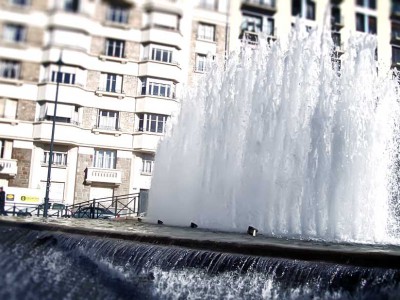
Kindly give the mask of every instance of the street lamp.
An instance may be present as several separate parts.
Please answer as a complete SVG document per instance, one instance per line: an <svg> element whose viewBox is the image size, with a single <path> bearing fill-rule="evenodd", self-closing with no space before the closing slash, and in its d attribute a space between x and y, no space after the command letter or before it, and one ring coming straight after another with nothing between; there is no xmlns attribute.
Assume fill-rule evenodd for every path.
<svg viewBox="0 0 400 300"><path fill-rule="evenodd" d="M44 211L43 215L46 219L48 215L49 196L51 181L51 173L53 161L54 136L55 132L55 121L57 114L56 115L57 110L58 96L60 80L61 69L62 63L63 65L62 58L62 51L59 58L57 62L58 67L58 71L56 77L56 93L55 97L54 108L52 124L51 138L50 143L50 147L48 163L48 168L46 186L46 191L44 201Z"/></svg>

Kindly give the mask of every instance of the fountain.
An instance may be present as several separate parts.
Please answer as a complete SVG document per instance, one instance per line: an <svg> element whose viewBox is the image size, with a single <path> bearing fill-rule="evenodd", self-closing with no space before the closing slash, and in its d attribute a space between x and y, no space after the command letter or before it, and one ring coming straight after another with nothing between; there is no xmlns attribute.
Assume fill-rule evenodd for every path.
<svg viewBox="0 0 400 300"><path fill-rule="evenodd" d="M333 46L329 31L306 33L299 29L294 32L286 45L280 42L269 45L265 41L256 50L248 48L228 60L225 66L213 67L208 76L185 97L177 123L159 146L156 158L156 167L150 194L149 219L162 219L165 223L182 226L194 222L202 228L244 232L250 224L267 236L318 240L369 243L397 243L398 223L394 213L397 184L394 170L396 166L399 109L397 89L398 85L391 71L380 68L375 60L375 39L370 36L353 36L348 42L348 46L339 63L332 55Z"/></svg>
<svg viewBox="0 0 400 300"><path fill-rule="evenodd" d="M297 29L287 46L278 42L270 46L263 40L257 50L246 49L230 58L224 67L211 67L210 74L184 100L177 126L173 126L159 147L147 219L158 220L157 224L111 222L106 220L25 220L0 217L0 299L359 299L396 298L400 293L400 258L397 186L399 120L398 83L391 73L378 68L374 58L375 42L371 36L352 37L340 66L331 55L332 43L328 32L307 34ZM238 231L244 233L215 232L210 230ZM187 228L168 227L172 225L182 225Z"/></svg>

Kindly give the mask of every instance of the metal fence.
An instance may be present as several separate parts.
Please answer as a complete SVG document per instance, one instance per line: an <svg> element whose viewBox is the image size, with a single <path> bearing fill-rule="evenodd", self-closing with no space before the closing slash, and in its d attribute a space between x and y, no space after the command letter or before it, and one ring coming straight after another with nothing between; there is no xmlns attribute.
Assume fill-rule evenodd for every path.
<svg viewBox="0 0 400 300"><path fill-rule="evenodd" d="M143 201L141 201L139 193L130 194L94 199L70 205L66 205L59 203L48 203L48 217L61 217L68 218L72 217L77 218L89 218L96 219L100 218L104 219L124 217L135 217L145 213L147 209L147 197L143 194ZM44 210L44 204L14 204L6 203L5 210L7 215L18 216L43 216Z"/></svg>

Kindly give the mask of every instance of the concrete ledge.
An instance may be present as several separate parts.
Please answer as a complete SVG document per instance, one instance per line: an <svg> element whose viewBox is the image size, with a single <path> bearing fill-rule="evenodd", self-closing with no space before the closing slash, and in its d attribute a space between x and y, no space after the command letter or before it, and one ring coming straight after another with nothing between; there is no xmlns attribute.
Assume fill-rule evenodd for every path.
<svg viewBox="0 0 400 300"><path fill-rule="evenodd" d="M125 231L110 231L106 229L98 229L75 227L58 224L53 224L37 222L8 220L0 219L0 226L7 227L14 227L29 230L55 232L59 232L67 234L84 235L102 238L117 239L149 244L154 244L164 246L171 246L182 247L200 250L223 252L256 256L260 256L311 261L317 261L334 263L354 266L388 268L393 269L400 269L400 247L396 246L391 246L386 250L380 247L346 244L313 244L313 242L295 241L282 240L281 244L278 239L273 239L263 238L261 242L255 238L249 242L243 240L235 241L234 235L228 233L228 237L218 240L218 236L214 238L209 238L214 233L200 230L186 230L191 233L189 237L177 236L172 237L164 234L131 232ZM198 231L198 236L192 233ZM205 237L204 233L208 233L208 237ZM361 251L359 246L363 248Z"/></svg>

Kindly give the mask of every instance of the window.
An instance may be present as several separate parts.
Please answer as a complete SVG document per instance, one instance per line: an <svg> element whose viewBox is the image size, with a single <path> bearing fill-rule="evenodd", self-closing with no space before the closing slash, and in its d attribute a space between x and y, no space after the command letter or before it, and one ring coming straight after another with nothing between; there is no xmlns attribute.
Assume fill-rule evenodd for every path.
<svg viewBox="0 0 400 300"><path fill-rule="evenodd" d="M107 56L118 57L122 58L124 55L124 50L125 42L121 40L109 39L107 39L106 42L106 48L105 53Z"/></svg>
<svg viewBox="0 0 400 300"><path fill-rule="evenodd" d="M25 41L26 34L26 30L25 26L16 24L6 24L3 29L3 37L5 41L10 42L15 42L19 43Z"/></svg>
<svg viewBox="0 0 400 300"><path fill-rule="evenodd" d="M316 6L314 1L307 1L306 4L306 18L310 20L314 20L316 19L315 14Z"/></svg>
<svg viewBox="0 0 400 300"><path fill-rule="evenodd" d="M112 150L96 150L95 153L94 158L93 167L97 168L110 169L115 169L116 167L116 151Z"/></svg>
<svg viewBox="0 0 400 300"><path fill-rule="evenodd" d="M61 152L53 151L52 156L52 164L54 165L63 166L67 166L67 152ZM43 163L48 164L49 164L50 155L50 151L44 151Z"/></svg>
<svg viewBox="0 0 400 300"><path fill-rule="evenodd" d="M58 103L57 106L56 114L54 113L55 109L55 107L54 103L43 103L40 107L40 111L39 120L41 121L45 120L48 121L52 121L53 119L57 122L64 123L77 123L78 107L71 105L64 104Z"/></svg>
<svg viewBox="0 0 400 300"><path fill-rule="evenodd" d="M128 23L129 9L129 7L124 6L120 6L111 4L108 8L106 16L107 21L124 24Z"/></svg>
<svg viewBox="0 0 400 300"><path fill-rule="evenodd" d="M167 119L167 115L151 114L138 114L139 120L139 126L138 131L147 132L164 133L165 131L165 127Z"/></svg>
<svg viewBox="0 0 400 300"><path fill-rule="evenodd" d="M341 47L341 34L336 32L332 32L332 39L335 47Z"/></svg>
<svg viewBox="0 0 400 300"><path fill-rule="evenodd" d="M395 64L400 63L400 47L392 47L392 60L393 64Z"/></svg>
<svg viewBox="0 0 400 300"><path fill-rule="evenodd" d="M376 17L366 15L359 13L357 13L356 16L356 30L362 32L370 33L372 34L376 34L377 32L377 21Z"/></svg>
<svg viewBox="0 0 400 300"><path fill-rule="evenodd" d="M79 7L79 1L77 0L64 0L64 10L70 12L77 12Z"/></svg>
<svg viewBox="0 0 400 300"><path fill-rule="evenodd" d="M14 5L23 6L28 6L30 2L29 0L10 0L10 3Z"/></svg>
<svg viewBox="0 0 400 300"><path fill-rule="evenodd" d="M248 15L243 15L243 17L242 30L254 32L261 32L262 30L262 18L260 17Z"/></svg>
<svg viewBox="0 0 400 300"><path fill-rule="evenodd" d="M118 130L119 128L119 113L115 111L99 110L98 116L97 127L97 128L107 130Z"/></svg>
<svg viewBox="0 0 400 300"><path fill-rule="evenodd" d="M215 25L205 24L200 23L198 26L198 30L197 37L199 39L210 41L215 41Z"/></svg>
<svg viewBox="0 0 400 300"><path fill-rule="evenodd" d="M392 22L391 29L392 34L392 38L394 38L399 39L400 37L400 23L396 23Z"/></svg>
<svg viewBox="0 0 400 300"><path fill-rule="evenodd" d="M173 83L165 82L158 82L154 79L143 78L141 81L142 88L141 91L141 95L150 95L169 98L174 98L175 96L174 92L175 90L175 86Z"/></svg>
<svg viewBox="0 0 400 300"><path fill-rule="evenodd" d="M102 74L101 79L101 85L98 90L114 93L122 93L122 86L123 76L121 75L116 74L112 74L108 73L110 74Z"/></svg>
<svg viewBox="0 0 400 300"><path fill-rule="evenodd" d="M75 74L64 72L52 71L51 80L51 82L57 82L67 84L75 84Z"/></svg>
<svg viewBox="0 0 400 300"><path fill-rule="evenodd" d="M1 118L14 119L16 118L17 104L17 100L7 99L0 99L0 116Z"/></svg>
<svg viewBox="0 0 400 300"><path fill-rule="evenodd" d="M272 36L276 35L275 34L275 32L274 19L272 18L268 18L267 21L266 27L266 31L267 35Z"/></svg>
<svg viewBox="0 0 400 300"><path fill-rule="evenodd" d="M315 1L307 0L292 0L292 16L299 16L303 18L305 17L306 18L310 20L315 20L316 8L316 6ZM303 6L305 3L305 13L303 10Z"/></svg>
<svg viewBox="0 0 400 300"><path fill-rule="evenodd" d="M357 5L360 6L372 9L376 9L377 5L376 7L377 1L375 0L356 0Z"/></svg>
<svg viewBox="0 0 400 300"><path fill-rule="evenodd" d="M217 5L217 0L200 0L199 7L206 9L212 10L216 10L218 6Z"/></svg>
<svg viewBox="0 0 400 300"><path fill-rule="evenodd" d="M207 56L202 54L196 54L196 64L195 71L200 72L205 72L206 68Z"/></svg>
<svg viewBox="0 0 400 300"><path fill-rule="evenodd" d="M143 158L142 163L142 171L140 171L144 174L152 174L154 166L154 159L150 158Z"/></svg>
<svg viewBox="0 0 400 300"><path fill-rule="evenodd" d="M0 77L12 79L19 79L20 77L20 62L8 60L4 60L0 61Z"/></svg>
<svg viewBox="0 0 400 300"><path fill-rule="evenodd" d="M172 61L172 51L170 50L161 49L157 48L153 48L151 54L151 60L159 61L169 63L173 62Z"/></svg>

